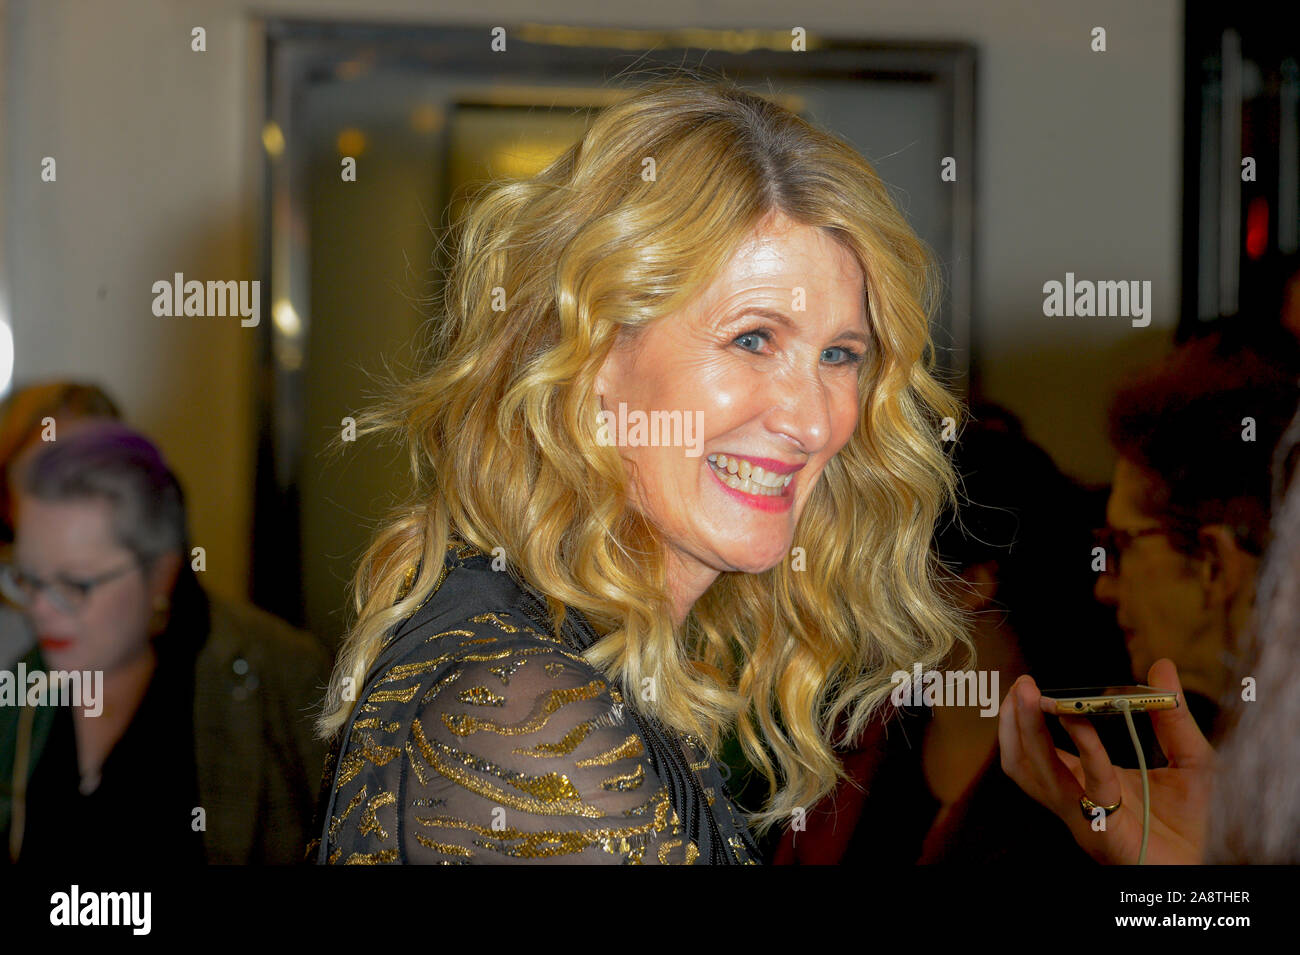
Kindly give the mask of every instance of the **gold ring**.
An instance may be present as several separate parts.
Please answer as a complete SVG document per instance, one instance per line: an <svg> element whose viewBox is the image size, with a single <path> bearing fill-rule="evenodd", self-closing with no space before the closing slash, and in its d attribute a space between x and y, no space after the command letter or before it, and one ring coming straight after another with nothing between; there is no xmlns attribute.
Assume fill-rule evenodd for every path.
<svg viewBox="0 0 1300 955"><path fill-rule="evenodd" d="M1097 804L1090 800L1085 794L1080 796L1079 803L1085 819L1090 821L1095 818L1096 810L1100 810L1107 815L1112 814L1120 808L1122 803L1122 797L1113 804L1109 806Z"/></svg>

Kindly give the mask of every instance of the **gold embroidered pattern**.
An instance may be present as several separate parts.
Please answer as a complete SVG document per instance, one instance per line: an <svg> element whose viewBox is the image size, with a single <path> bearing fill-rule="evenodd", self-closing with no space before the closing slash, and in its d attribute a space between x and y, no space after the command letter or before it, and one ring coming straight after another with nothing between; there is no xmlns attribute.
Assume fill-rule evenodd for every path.
<svg viewBox="0 0 1300 955"><path fill-rule="evenodd" d="M580 723L567 733L560 741L553 743L541 743L534 747L529 748L523 747L513 749L512 753L540 758L550 758L570 754L596 727L596 720Z"/></svg>
<svg viewBox="0 0 1300 955"><path fill-rule="evenodd" d="M512 827L496 830L483 825L452 817L417 817L417 822L427 827L469 831L481 837L475 844L506 856L521 858L533 858L572 855L592 846L599 846L611 854L635 854L638 862L644 850L645 841L664 828L668 797L664 788L655 801L657 807L652 821L639 826L572 831L543 830L531 832ZM662 848L658 857L664 862Z"/></svg>
<svg viewBox="0 0 1300 955"><path fill-rule="evenodd" d="M689 840L675 839L663 843L659 848L658 856L661 864L670 864L670 858L673 850L684 845L684 859L683 864L690 865L694 864L699 855L699 851L695 844Z"/></svg>
<svg viewBox="0 0 1300 955"><path fill-rule="evenodd" d="M597 819L605 814L598 808L584 803L580 794L565 775L554 773L531 777L509 771L472 755L428 740L419 721L415 720L412 725L412 737L417 749L426 762L440 774L475 793L508 807L539 814L570 814ZM443 755L479 771L492 773L530 798L515 796L502 788L468 773L444 759Z"/></svg>
<svg viewBox="0 0 1300 955"><path fill-rule="evenodd" d="M348 857L344 864L349 865L371 865L392 863L398 861L399 855L397 848L393 848L373 853L354 853Z"/></svg>
<svg viewBox="0 0 1300 955"><path fill-rule="evenodd" d="M359 750L353 748L341 762L340 779L338 784L342 785L351 781L364 766L367 760L379 766L385 765L400 752L399 748L380 746L368 734L360 734L354 731L353 740L361 735L363 741Z"/></svg>
<svg viewBox="0 0 1300 955"><path fill-rule="evenodd" d="M606 779L601 784L602 789L624 791L639 788L645 780L644 766L638 765L634 772Z"/></svg>
<svg viewBox="0 0 1300 955"><path fill-rule="evenodd" d="M399 602L405 599L410 593L415 581L418 570L417 565L411 565L406 569L403 582L395 599Z"/></svg>
<svg viewBox="0 0 1300 955"><path fill-rule="evenodd" d="M508 686L510 677L527 661L521 658L494 667L490 667L489 671L499 678L503 686Z"/></svg>
<svg viewBox="0 0 1300 955"><path fill-rule="evenodd" d="M333 809L324 833L326 857L331 864L373 865L403 862L448 865L522 861L601 862L617 864L699 864L701 848L688 837L664 779L655 772L645 742L630 720L636 703L554 633L533 631L509 606L485 604L464 618L448 617L451 627L432 637L413 635L403 650L368 686L338 758ZM724 850L738 861L753 863L737 834L741 818L722 792L716 767L706 750L683 738L683 755L700 782L724 838ZM491 575L483 561L455 568L456 573ZM461 544L448 549L460 559L478 550Z"/></svg>
<svg viewBox="0 0 1300 955"><path fill-rule="evenodd" d="M471 622L478 623L490 623L506 633L515 633L519 632L520 628L509 623L499 614L494 612L490 612L475 616L470 618Z"/></svg>
<svg viewBox="0 0 1300 955"><path fill-rule="evenodd" d="M409 703L419 689L418 685L413 685L405 689L398 690L372 691L368 699L374 703L392 702Z"/></svg>
<svg viewBox="0 0 1300 955"><path fill-rule="evenodd" d="M397 732L401 725L399 721L392 721L385 725L381 726L380 721L377 717L372 717L366 719L354 721L353 729L380 729L385 732L390 733Z"/></svg>
<svg viewBox="0 0 1300 955"><path fill-rule="evenodd" d="M405 752L407 753L409 764L421 786L429 786L430 780L423 766L423 761L418 759L410 739L405 742ZM419 802L423 800L417 800L414 802Z"/></svg>
<svg viewBox="0 0 1300 955"><path fill-rule="evenodd" d="M645 755L645 749L639 736L632 734L616 747L598 755L584 760L579 761L575 764L580 767L607 766L621 759L639 757Z"/></svg>
<svg viewBox="0 0 1300 955"><path fill-rule="evenodd" d="M449 730L458 736L467 736L475 732L483 730L503 735L517 735L536 732L544 727L551 716L570 703L597 698L606 686L604 680L596 679L581 687L550 691L541 704L541 711L518 724L503 726L488 720L466 715L444 714L443 720Z"/></svg>
<svg viewBox="0 0 1300 955"><path fill-rule="evenodd" d="M343 822L351 813L365 798L367 788L363 786L361 790L354 796L345 808L342 814L334 818L331 823L329 830L330 836L332 840L337 834L339 828Z"/></svg>
<svg viewBox="0 0 1300 955"><path fill-rule="evenodd" d="M433 642L446 637L455 636L474 637L478 635L473 631L460 629L445 631L428 637L425 642Z"/></svg>
<svg viewBox="0 0 1300 955"><path fill-rule="evenodd" d="M468 859L473 857L473 852L468 848L451 844L436 842L426 837L420 833L416 833L415 838L422 845L429 849L451 855L459 856Z"/></svg>
<svg viewBox="0 0 1300 955"><path fill-rule="evenodd" d="M455 668L446 676L433 685L421 700L422 705L429 702L441 692L459 679L463 671L459 668Z"/></svg>
<svg viewBox="0 0 1300 955"><path fill-rule="evenodd" d="M474 705L500 707L504 706L506 702L505 697L495 694L485 686L479 685L462 690L458 696L459 700L464 703Z"/></svg>
<svg viewBox="0 0 1300 955"><path fill-rule="evenodd" d="M391 792L381 792L368 802L360 818L358 830L362 835L367 835L372 832L377 832L381 841L389 840L389 834L379 823L375 813L378 809L396 802L396 795Z"/></svg>

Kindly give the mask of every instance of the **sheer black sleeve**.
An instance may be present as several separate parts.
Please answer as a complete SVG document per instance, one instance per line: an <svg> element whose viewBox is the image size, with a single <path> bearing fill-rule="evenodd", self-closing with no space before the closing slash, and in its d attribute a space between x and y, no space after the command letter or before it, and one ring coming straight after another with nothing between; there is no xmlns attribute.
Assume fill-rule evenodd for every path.
<svg viewBox="0 0 1300 955"><path fill-rule="evenodd" d="M620 694L597 670L563 646L506 614L482 614L428 641L443 654L425 661L403 661L372 685L341 758L340 783L329 828L330 862L457 864L543 863L620 864L694 863L695 847L685 839L665 786L654 771Z"/></svg>

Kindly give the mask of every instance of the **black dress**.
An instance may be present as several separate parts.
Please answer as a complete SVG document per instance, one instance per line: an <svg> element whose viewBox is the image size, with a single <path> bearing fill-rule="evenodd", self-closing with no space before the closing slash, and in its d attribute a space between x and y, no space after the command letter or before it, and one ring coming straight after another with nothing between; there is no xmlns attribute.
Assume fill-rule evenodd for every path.
<svg viewBox="0 0 1300 955"><path fill-rule="evenodd" d="M349 864L593 863L598 864L751 864L760 862L758 850L725 786L719 767L698 741L669 731L637 707L579 654L598 638L582 616L570 608L561 635L553 635L543 599L476 549L459 542L449 547L440 584L417 612L395 628L373 666L327 767L320 811L321 838L310 848L318 862Z"/></svg>

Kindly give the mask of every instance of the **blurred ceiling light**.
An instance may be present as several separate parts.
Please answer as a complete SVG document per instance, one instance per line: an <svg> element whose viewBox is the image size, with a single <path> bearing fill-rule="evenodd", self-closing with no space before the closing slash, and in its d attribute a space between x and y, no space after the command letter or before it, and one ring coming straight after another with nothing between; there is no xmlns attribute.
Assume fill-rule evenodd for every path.
<svg viewBox="0 0 1300 955"><path fill-rule="evenodd" d="M272 121L265 124L262 131L262 140L264 147L269 155L274 158L278 158L284 152L285 142L283 134L277 123Z"/></svg>
<svg viewBox="0 0 1300 955"><path fill-rule="evenodd" d="M301 334L302 324L300 319L290 302L286 299L281 299L273 307L273 321L276 328L283 337L290 338L296 338Z"/></svg>
<svg viewBox="0 0 1300 955"><path fill-rule="evenodd" d="M340 155L355 157L359 156L366 150L368 143L367 138L363 132L353 127L346 127L339 132L336 144Z"/></svg>

